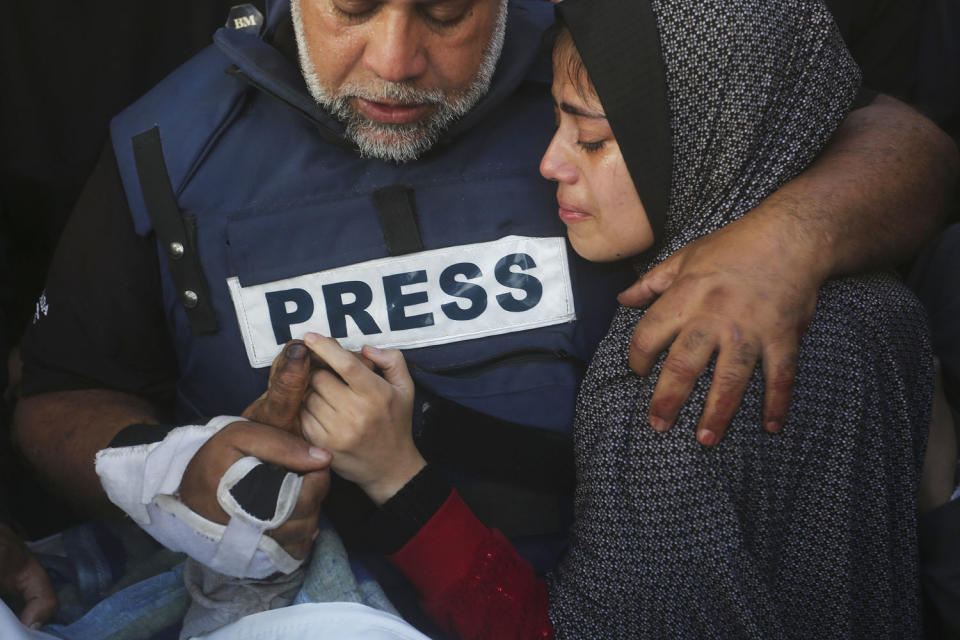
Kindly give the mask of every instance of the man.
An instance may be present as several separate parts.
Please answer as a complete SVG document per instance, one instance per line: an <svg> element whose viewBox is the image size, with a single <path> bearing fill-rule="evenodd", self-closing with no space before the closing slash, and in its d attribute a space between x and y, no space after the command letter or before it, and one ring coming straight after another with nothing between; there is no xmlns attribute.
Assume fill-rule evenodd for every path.
<svg viewBox="0 0 960 640"><path fill-rule="evenodd" d="M607 326L615 291L626 283L623 266L589 266L565 253L551 186L536 178L536 166L550 136L548 82L537 62L537 43L551 16L548 4L486 0L324 0L307 3L272 3L263 37L221 30L215 43L114 121L111 141L64 234L34 326L24 344L26 396L18 408L16 434L27 455L62 490L93 510L109 505L91 460L130 425L201 423L200 416L240 413L267 387L267 367L288 340L314 328L349 345L405 346L421 396L415 421L421 449L458 479L459 491L486 522L507 532L541 569L551 565L561 544L572 477L567 434L580 368ZM955 171L955 151L932 125L898 103L883 99L853 112L818 163L741 221L677 254L624 295L624 303L645 304L659 295L639 330L631 360L641 373L674 341L649 417L654 428L666 429L714 349L718 351L715 381L697 436L707 446L719 440L758 358L768 379L764 426L774 432L786 420L797 339L813 311L818 287L826 277L897 260L911 251L935 224ZM294 379L310 363L294 342L279 361L273 388L244 414L255 421L226 423L185 458L178 500L204 518L227 523L216 489L226 470L247 455L307 474L290 517L270 534L294 558L307 553L327 486L327 456L295 437L296 424L275 425L273 402L287 402L284 372ZM331 512L357 511L338 487L327 502ZM170 427L137 427L147 443L166 439Z"/></svg>

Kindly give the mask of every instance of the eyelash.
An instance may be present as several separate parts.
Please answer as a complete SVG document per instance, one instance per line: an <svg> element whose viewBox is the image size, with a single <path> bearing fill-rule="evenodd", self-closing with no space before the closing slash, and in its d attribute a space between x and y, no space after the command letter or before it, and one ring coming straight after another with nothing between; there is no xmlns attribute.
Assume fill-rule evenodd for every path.
<svg viewBox="0 0 960 640"><path fill-rule="evenodd" d="M464 11L459 15L449 19L439 19L429 14L426 7L421 7L420 12L425 21L431 25L438 28L449 28L454 26L461 22L467 15L469 11Z"/></svg>
<svg viewBox="0 0 960 640"><path fill-rule="evenodd" d="M591 142L586 142L578 140L577 145L587 153L594 153L600 151L604 146L606 141L604 140L597 141Z"/></svg>
<svg viewBox="0 0 960 640"><path fill-rule="evenodd" d="M453 27L464 19L468 12L465 11L458 16L447 20L435 18L424 9L420 9L420 13L424 20L434 27L439 28L446 28ZM359 23L364 21L372 15L376 11L377 7L373 6L368 10L356 13L345 11L334 3L332 4L337 14L350 23Z"/></svg>
<svg viewBox="0 0 960 640"><path fill-rule="evenodd" d="M357 13L347 12L335 4L337 3L332 3L333 8L338 15L349 23L357 23L365 21L368 18L376 11L376 5L367 10Z"/></svg>
<svg viewBox="0 0 960 640"><path fill-rule="evenodd" d="M587 153L595 153L600 151L604 146L607 140L591 141L590 142L578 140L575 142L581 149ZM554 104L554 128L558 129L560 125L560 110L556 104Z"/></svg>

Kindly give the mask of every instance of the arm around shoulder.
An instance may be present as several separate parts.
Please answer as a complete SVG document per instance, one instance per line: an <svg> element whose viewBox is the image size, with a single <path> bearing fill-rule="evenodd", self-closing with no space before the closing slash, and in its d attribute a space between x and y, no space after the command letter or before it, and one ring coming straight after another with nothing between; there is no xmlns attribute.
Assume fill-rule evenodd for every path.
<svg viewBox="0 0 960 640"><path fill-rule="evenodd" d="M844 275L893 265L910 258L944 221L953 202L960 165L960 156L952 139L927 118L903 102L880 94L871 104L853 111L847 116L817 160L802 174L786 185L750 214L778 216L788 213L795 236L810 241L809 248L823 260L824 276Z"/></svg>
<svg viewBox="0 0 960 640"><path fill-rule="evenodd" d="M713 351L719 352L715 377L697 433L702 444L717 443L738 406L747 381L759 357L766 382L763 423L770 432L780 429L786 417L792 391L799 340L815 311L818 288L830 277L890 267L909 259L943 222L952 204L960 162L954 142L923 115L895 99L880 96L871 104L850 113L813 164L737 221L685 247L646 274L619 298L627 306L651 306L636 328L630 351L630 366L640 375L648 374L662 351L670 350L650 406L650 422L657 429L669 428Z"/></svg>

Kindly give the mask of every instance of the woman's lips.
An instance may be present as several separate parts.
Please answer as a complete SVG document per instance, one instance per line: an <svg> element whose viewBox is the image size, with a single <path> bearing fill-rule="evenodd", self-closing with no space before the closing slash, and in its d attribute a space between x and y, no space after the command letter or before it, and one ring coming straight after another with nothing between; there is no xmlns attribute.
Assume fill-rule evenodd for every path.
<svg viewBox="0 0 960 640"><path fill-rule="evenodd" d="M431 106L426 104L412 104L374 102L361 98L357 98L359 109L366 117L377 122L388 124L406 124L420 120L426 113Z"/></svg>
<svg viewBox="0 0 960 640"><path fill-rule="evenodd" d="M572 205L563 202L559 202L558 214L560 218L564 223L569 224L577 223L592 217L590 214L583 211Z"/></svg>

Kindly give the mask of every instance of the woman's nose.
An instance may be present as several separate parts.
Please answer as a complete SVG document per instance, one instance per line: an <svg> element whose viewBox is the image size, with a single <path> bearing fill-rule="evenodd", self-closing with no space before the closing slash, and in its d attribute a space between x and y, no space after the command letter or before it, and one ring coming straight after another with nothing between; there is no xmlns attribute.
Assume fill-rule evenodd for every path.
<svg viewBox="0 0 960 640"><path fill-rule="evenodd" d="M563 143L559 138L559 131L551 141L542 158L540 165L540 172L543 177L551 181L560 182L571 184L577 180L577 171L575 167L567 161L563 148Z"/></svg>

